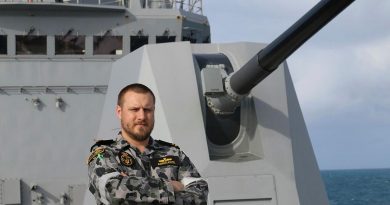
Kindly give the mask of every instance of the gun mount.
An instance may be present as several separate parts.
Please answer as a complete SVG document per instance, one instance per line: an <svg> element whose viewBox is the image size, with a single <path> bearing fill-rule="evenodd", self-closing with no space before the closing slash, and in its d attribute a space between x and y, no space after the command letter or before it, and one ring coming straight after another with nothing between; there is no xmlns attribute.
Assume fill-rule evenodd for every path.
<svg viewBox="0 0 390 205"><path fill-rule="evenodd" d="M323 0L316 5L293 25L271 43L262 49L246 62L241 68L234 72L230 60L223 54L196 54L194 55L201 73L201 84L203 92L207 106L203 111L204 115L206 131L209 143L213 147L210 151L213 157L224 157L226 154L222 151L217 151L219 146L224 146L229 144L239 138L239 133L242 128L242 113L240 109L243 101L249 101L246 97L255 86L265 79L278 68L281 63L305 42L336 16L344 9L354 1L352 0ZM243 103L248 105L248 102Z"/></svg>
<svg viewBox="0 0 390 205"><path fill-rule="evenodd" d="M253 57L240 69L233 73L229 73L228 77L224 78L223 86L225 90L224 95L216 95L206 93L208 104L213 112L218 115L221 114L232 114L234 111L240 104L241 99L249 93L251 89L258 84L269 75L287 58L297 49L311 37L355 0L324 0L320 2L277 38Z"/></svg>
<svg viewBox="0 0 390 205"><path fill-rule="evenodd" d="M118 122L112 110L116 104L115 99L120 89L130 83L137 82L145 84L156 92L156 124L152 134L161 139L179 144L189 155L200 172L208 181L210 190L209 197L209 204L256 204L329 205L309 137L286 63L282 63L286 58L316 32L352 2L351 0L323 0L276 40L267 46L257 43L206 44L173 43L145 46L114 62L101 119L98 136L115 136Z"/></svg>

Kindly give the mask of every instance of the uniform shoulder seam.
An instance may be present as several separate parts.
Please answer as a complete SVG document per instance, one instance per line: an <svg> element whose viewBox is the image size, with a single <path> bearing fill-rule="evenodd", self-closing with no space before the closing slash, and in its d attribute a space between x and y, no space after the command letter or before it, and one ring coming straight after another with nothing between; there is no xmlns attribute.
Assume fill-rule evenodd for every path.
<svg viewBox="0 0 390 205"><path fill-rule="evenodd" d="M178 148L176 149L180 149L181 148L177 145L173 143L168 142L161 140L155 140L156 142L162 145L173 147Z"/></svg>
<svg viewBox="0 0 390 205"><path fill-rule="evenodd" d="M94 145L91 146L90 151L91 153L95 147L99 147L103 145L107 145L106 146L114 144L116 141L111 139L112 140L101 140L97 141Z"/></svg>

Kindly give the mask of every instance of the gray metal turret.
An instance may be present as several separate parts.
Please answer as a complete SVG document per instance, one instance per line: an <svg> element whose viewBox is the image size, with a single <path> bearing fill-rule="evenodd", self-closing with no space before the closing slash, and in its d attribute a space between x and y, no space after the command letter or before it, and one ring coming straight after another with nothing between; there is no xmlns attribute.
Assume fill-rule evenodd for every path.
<svg viewBox="0 0 390 205"><path fill-rule="evenodd" d="M156 92L156 123L152 136L178 144L190 157L204 178L208 180L210 190L208 204L223 204L236 205L240 204L295 205L329 205L306 127L303 118L286 63L281 63L305 41L353 1L349 0L324 0L319 4L290 29L269 45L253 43L201 44L195 45L181 42L145 46L113 63L111 74L98 133L103 138L110 138L116 134L119 122L113 111L116 104L117 93L126 85L136 82L143 83Z"/></svg>
<svg viewBox="0 0 390 205"><path fill-rule="evenodd" d="M200 80L201 84L208 108L203 109L204 116L206 123L206 131L208 139L212 144L221 145L225 145L230 143L238 138L241 127L241 117L238 109L254 87L269 76L273 72L278 68L281 63L305 42L349 5L354 1L352 0L323 0L316 5L293 25L271 43L259 51L242 66L234 72L230 61L228 57L220 53L216 54L195 54L194 56L198 63L202 78ZM219 153L215 153L216 157L221 157Z"/></svg>
<svg viewBox="0 0 390 205"><path fill-rule="evenodd" d="M248 94L253 87L254 87L274 71L279 65L312 36L348 6L355 0L324 0L320 2L308 12L287 30L253 57L241 68L224 79L223 85L225 90L226 95L218 96L216 97L212 95L208 98L209 103L208 104L216 114L229 114L233 113L235 108L240 105L240 99Z"/></svg>

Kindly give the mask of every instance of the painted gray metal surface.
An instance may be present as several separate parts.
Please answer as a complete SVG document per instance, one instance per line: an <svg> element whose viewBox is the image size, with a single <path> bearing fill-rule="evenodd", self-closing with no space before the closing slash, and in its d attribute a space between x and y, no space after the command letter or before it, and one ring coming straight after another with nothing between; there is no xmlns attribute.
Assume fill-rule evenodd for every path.
<svg viewBox="0 0 390 205"><path fill-rule="evenodd" d="M130 52L131 36L140 35L148 36L149 44L156 43L156 36L176 36L176 41L181 41L184 36L190 37L192 31L197 43L209 39L209 28L207 18L188 9L160 8L156 4L151 8L143 8L133 0L129 1L129 7L109 5L62 3L47 1L30 2L29 1L0 1L0 35L7 35L7 54L0 55L0 204L82 204L87 188L86 160L97 133L113 62ZM30 31L32 36L43 35L47 37L47 54L33 55L20 55L16 53L16 35L27 36ZM55 36L65 36L69 31L76 36L85 36L85 53L81 55L55 55ZM108 31L110 36L123 36L122 55L95 55L93 49L93 36L104 36Z"/></svg>
<svg viewBox="0 0 390 205"><path fill-rule="evenodd" d="M239 68L263 46L259 44L225 44L191 45L187 43L173 43L175 44L148 45L115 62L112 71L99 129L99 135L109 139L116 134L119 123L113 111L116 103L115 97L121 88L129 83L138 82L144 83L153 89L158 97L156 103L156 124L152 136L179 144L192 160L203 176L207 178L210 187L209 204L317 204L326 205L328 202L311 145L286 64L281 66L272 74L252 91L246 102L242 103L241 119L241 127L239 135L230 145L218 146L210 144L206 135L202 107L204 105L199 95L201 83L197 79L196 67L193 63L193 53L224 53L229 57L235 69ZM228 152L229 156L211 161L213 149Z"/></svg>
<svg viewBox="0 0 390 205"><path fill-rule="evenodd" d="M133 82L145 83L153 89L157 97L156 122L152 136L178 144L191 158L203 176L207 178L210 185L209 204L277 204L324 205L328 203L309 138L286 64L282 65L250 93L241 104L241 128L237 138L228 145L219 146L209 142L205 129L205 99L201 96L202 88L201 75L192 54L223 53L228 57L236 71L265 45L248 43L192 45L188 43L176 43L149 45L130 53L131 35L148 35L149 44L156 44L156 36L167 35L177 35L176 41L181 41L183 37L194 37L198 43L206 41L210 36L207 18L189 11L177 9L159 9L157 2L153 8L141 9L138 1L130 0L127 8L122 6L87 5L47 2L31 3L21 2L0 2L0 35L7 34L7 55L0 55L0 204L95 204L87 189L87 176L85 160L94 139L106 139L114 137L119 129L119 124L114 115L114 106L117 93L123 86ZM32 29L34 35L47 35L47 55L16 55L15 35L27 35ZM74 35L85 35L85 55L55 55L55 35L64 35L71 30ZM94 55L93 50L93 36L103 36L107 34L123 36L123 55Z"/></svg>

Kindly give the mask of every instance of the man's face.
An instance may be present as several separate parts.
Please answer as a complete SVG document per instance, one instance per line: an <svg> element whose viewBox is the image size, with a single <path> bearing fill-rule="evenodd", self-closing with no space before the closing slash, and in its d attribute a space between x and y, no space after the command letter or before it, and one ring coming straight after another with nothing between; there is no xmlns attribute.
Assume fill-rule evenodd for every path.
<svg viewBox="0 0 390 205"><path fill-rule="evenodd" d="M137 93L132 91L128 91L123 97L123 102L122 106L117 106L116 113L121 122L122 132L131 138L137 141L143 141L147 139L150 135L154 126L154 103L152 95L149 93Z"/></svg>

